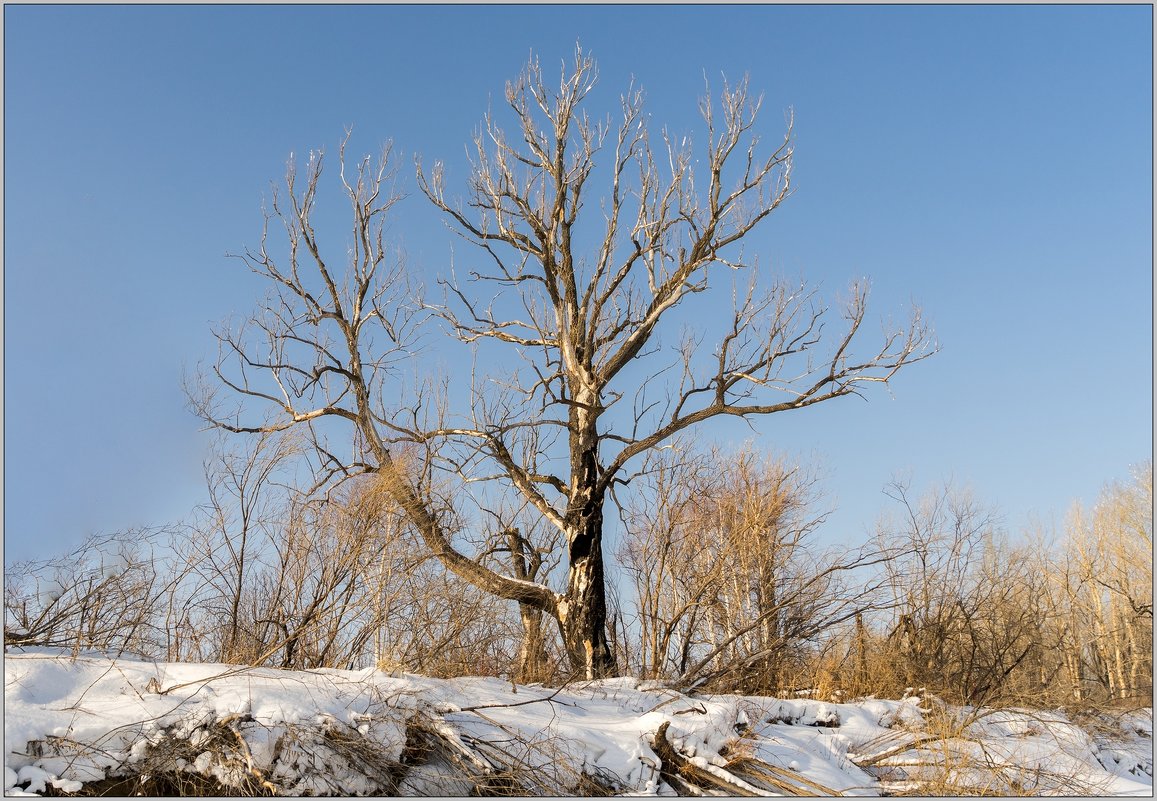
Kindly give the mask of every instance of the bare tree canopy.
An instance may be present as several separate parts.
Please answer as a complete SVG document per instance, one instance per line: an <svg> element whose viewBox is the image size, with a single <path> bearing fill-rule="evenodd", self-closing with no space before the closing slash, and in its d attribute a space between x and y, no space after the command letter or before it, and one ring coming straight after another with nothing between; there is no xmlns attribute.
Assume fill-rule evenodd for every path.
<svg viewBox="0 0 1157 801"><path fill-rule="evenodd" d="M429 551L456 575L485 591L555 618L572 668L586 678L612 674L617 668L607 638L603 543L604 507L633 464L677 434L718 416L752 417L793 410L861 391L934 352L935 344L919 313L864 350L867 288L854 285L834 331L814 288L765 277L743 257L742 242L790 195L793 146L791 117L782 138L766 147L757 132L760 104L743 81L700 99L705 130L701 144L651 129L641 92L633 87L622 97L618 121L593 119L583 108L597 81L594 61L579 50L554 87L533 60L505 92L510 128L488 114L475 138L465 195L455 196L442 163L417 168L417 188L473 248L469 276L444 275L442 301L421 300L385 241L383 223L397 200L390 149L347 172L343 142L339 174L352 210L353 228L343 269L313 228L323 157L312 153L300 177L291 159L284 194L274 196L260 247L239 257L273 290L268 300L240 330L219 329L215 384L246 402L232 411L210 390L194 401L200 414L219 428L252 433L301 426L313 436L318 486L358 473L374 472ZM440 322L452 338L480 350L498 345L522 361L508 372L475 370L470 377L468 409L448 409L449 392L434 379L405 388L400 376L424 322ZM513 540L510 521L482 514L470 550L460 530L464 517L447 499L446 482L495 486L509 508L540 523L537 543ZM733 308L714 338L692 331L665 348L659 334L694 298L722 281L735 286ZM555 591L525 566L551 546L565 553L566 586ZM285 248L267 248L273 223L284 229ZM493 556L504 549L512 557L505 566ZM260 406L265 417L246 420Z"/></svg>

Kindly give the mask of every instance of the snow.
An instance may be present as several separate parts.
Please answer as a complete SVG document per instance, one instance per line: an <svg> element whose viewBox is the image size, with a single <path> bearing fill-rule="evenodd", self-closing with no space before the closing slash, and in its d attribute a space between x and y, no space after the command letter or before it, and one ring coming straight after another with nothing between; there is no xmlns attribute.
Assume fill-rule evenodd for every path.
<svg viewBox="0 0 1157 801"><path fill-rule="evenodd" d="M672 795L652 746L659 727L668 722L667 740L690 764L733 785L762 792L752 775L739 773L739 754L762 762L779 779L823 794L880 795L938 775L960 785L1001 788L1000 782L1042 793L1152 796L1152 710L1104 717L1089 729L1056 711L953 709L916 696L899 700L863 699L840 704L820 700L682 694L657 683L623 679L575 683L558 690L477 677L444 680L366 670L288 671L217 664L156 663L13 647L5 656L5 795L30 795L49 791L77 792L86 783L143 769L168 754L170 770L200 774L234 786L257 780L285 795L464 795L471 791L470 773L494 775L494 766L516 766L519 789L532 794L571 794L589 776L625 795ZM415 763L410 751L419 719L444 748Z"/></svg>

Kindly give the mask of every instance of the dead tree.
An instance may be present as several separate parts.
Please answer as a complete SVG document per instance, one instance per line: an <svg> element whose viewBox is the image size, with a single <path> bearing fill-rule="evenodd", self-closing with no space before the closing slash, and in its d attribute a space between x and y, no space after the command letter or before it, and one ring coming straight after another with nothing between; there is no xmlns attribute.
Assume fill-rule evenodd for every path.
<svg viewBox="0 0 1157 801"><path fill-rule="evenodd" d="M906 327L889 332L863 357L853 353L867 309L867 290L855 285L843 312L842 330L827 338L824 307L809 287L780 281L763 290L759 270L741 260L740 244L789 196L792 153L791 120L779 145L764 151L755 130L760 101L750 98L746 81L699 102L706 129L701 150L665 132L653 143L639 90L622 97L619 122L594 122L582 108L597 79L594 62L579 51L556 89L548 87L535 61L505 90L515 125L512 137L490 116L477 137L466 197L460 201L448 193L443 165L417 171L418 187L490 267L471 268L469 281L444 278L445 302L414 304L383 241L382 220L397 196L386 193L389 160L363 161L353 184L342 175L355 217L349 264L343 275L333 269L312 224L322 157L311 155L302 189L291 165L284 202L275 199L272 216L285 224L289 251L275 258L264 246L242 258L275 288L276 298L251 320L256 338L222 330L217 379L240 396L269 404L276 416L259 424L247 423L204 396L198 409L216 425L238 432L308 425L317 442L319 481L371 470L407 515L429 551L456 575L487 591L555 618L573 670L594 678L616 671L606 631L603 537L605 503L641 457L686 430L719 416L747 418L797 409L858 392L869 382L885 383L901 368L935 350L918 311ZM562 591L505 573L462 550L431 487L437 471L463 481L496 485L532 508L565 542L566 582ZM452 417L436 393L417 387L404 405L390 374L411 348L408 338L421 311L439 316L461 343L522 359L496 386L497 372L472 375L470 408ZM658 341L674 310L721 281L736 284L735 301L719 331L686 337L667 350ZM405 470L393 451L403 441L426 454L421 470ZM353 432L353 457L340 457L331 420L345 420L345 452ZM605 180L601 216L591 194L597 180Z"/></svg>

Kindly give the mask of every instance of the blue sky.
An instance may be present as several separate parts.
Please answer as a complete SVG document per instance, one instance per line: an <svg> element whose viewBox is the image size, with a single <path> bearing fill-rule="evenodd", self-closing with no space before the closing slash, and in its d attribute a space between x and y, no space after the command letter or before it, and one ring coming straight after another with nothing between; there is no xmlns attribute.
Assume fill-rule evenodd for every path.
<svg viewBox="0 0 1157 801"><path fill-rule="evenodd" d="M746 75L765 96L762 131L768 140L779 138L788 106L796 116L795 193L753 243L765 268L810 279L830 298L861 275L872 278L874 316L898 315L915 300L934 324L943 351L898 376L892 389L759 422L758 445L821 464L835 512L824 535L834 540L859 540L888 505L880 490L896 474L909 474L918 488L953 476L1002 509L1011 530L1038 518L1060 520L1072 500L1093 501L1101 485L1152 454L1152 8L1147 6L837 6L289 7L217 6L6 6L4 10L4 541L6 562L61 552L90 534L179 519L203 498L199 468L209 439L183 405L181 372L214 354L209 324L248 311L263 290L226 256L258 241L261 199L291 153L335 146L348 125L359 154L392 137L399 152L448 161L452 180L464 178L464 147L486 109L534 51L552 73L579 40L600 62L595 104L610 109L632 77L645 89L654 122L687 132L702 130L694 108L705 78ZM406 173L407 199L392 226L414 268L432 276L447 267L450 238ZM737 430L706 432L726 440Z"/></svg>

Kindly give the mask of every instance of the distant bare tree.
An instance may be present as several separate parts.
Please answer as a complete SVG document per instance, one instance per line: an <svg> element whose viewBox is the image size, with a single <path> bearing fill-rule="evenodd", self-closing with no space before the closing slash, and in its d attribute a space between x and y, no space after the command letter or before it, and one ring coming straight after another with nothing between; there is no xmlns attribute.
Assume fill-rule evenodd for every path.
<svg viewBox="0 0 1157 801"><path fill-rule="evenodd" d="M580 51L556 88L549 87L535 61L505 91L514 135L488 115L476 140L465 201L448 196L444 166L417 172L418 188L491 266L470 269L469 283L446 277L442 304L418 303L384 237L384 219L400 195L392 191L389 149L348 176L341 147L341 177L354 219L341 270L313 228L323 157L312 153L301 177L291 160L284 195L275 194L260 248L240 258L273 289L271 299L239 330L217 330L221 357L214 367L215 381L242 400L259 403L270 417L246 422L211 393L196 396L196 409L215 426L240 433L303 427L313 436L319 486L359 472L375 472L429 551L453 574L487 592L555 618L573 671L592 678L616 671L608 641L603 539L605 503L638 460L679 433L719 416L747 418L804 408L879 384L936 349L917 311L905 327L889 331L863 356L855 353L867 312L867 289L853 286L838 331L825 331L826 310L805 284L765 283L739 246L790 194L791 120L780 144L764 150L755 131L760 104L742 81L699 103L706 128L701 149L664 131L654 143L639 90L623 96L618 124L592 120L582 108L597 79L594 62ZM482 546L468 553L433 488L432 470L458 477L464 487L517 498L562 536L567 576L562 590L518 574L518 558L500 565L481 556L509 537L506 528L478 532ZM411 356L422 313L437 315L459 341L481 348L494 342L524 360L518 368L474 371L468 409L451 417L446 394L426 382L404 391L397 368ZM734 308L710 334L689 334L667 350L658 337L685 301L735 276ZM405 471L394 458L402 442L425 448L427 470ZM269 239L272 221L284 228L286 245L276 254ZM605 180L600 215L594 213L593 180ZM503 365L500 353L480 350L488 364Z"/></svg>

